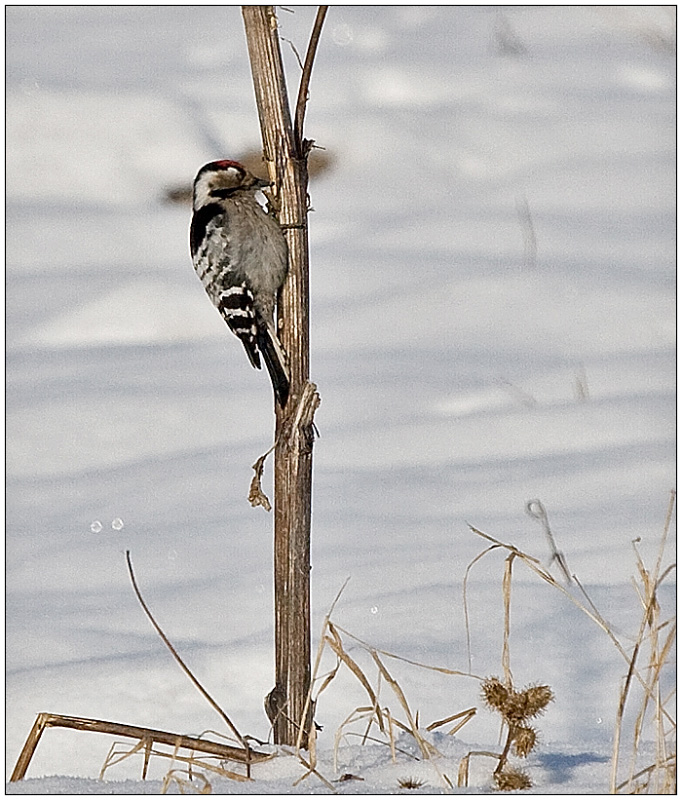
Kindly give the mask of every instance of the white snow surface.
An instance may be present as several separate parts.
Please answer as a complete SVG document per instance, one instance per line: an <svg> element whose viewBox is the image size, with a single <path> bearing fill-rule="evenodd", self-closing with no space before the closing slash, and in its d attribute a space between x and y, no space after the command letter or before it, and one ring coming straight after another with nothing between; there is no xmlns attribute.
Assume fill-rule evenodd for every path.
<svg viewBox="0 0 682 800"><path fill-rule="evenodd" d="M348 576L332 619L365 642L413 661L485 676L502 674L504 551L491 552L471 568L468 580L469 661L462 595L466 567L488 545L469 524L548 563L550 554L541 526L524 511L528 500L540 499L567 564L628 650L639 625L634 539L646 564L655 562L675 467L675 108L674 7L330 7L312 80L306 134L333 157L333 169L311 183L311 372L321 394L314 459L312 619L315 649L324 616ZM166 188L190 183L201 163L259 146L259 130L239 8L210 6L7 7L6 528L6 764L10 772L39 711L102 719L196 735L223 723L183 675L134 600L123 555L129 549L144 596L176 648L244 734L269 739L263 699L273 686L272 515L247 503L252 464L272 443L272 398L266 374L254 371L202 292L186 252L189 208L162 203ZM537 793L606 793L619 690L627 665L604 633L565 597L516 561L512 581L511 666L517 685L550 684L556 698L537 725L541 742L526 764ZM498 720L481 702L479 680L426 670L386 657L427 737L443 755L424 761L409 734L401 734L395 763L388 746L347 734L333 750L339 724L368 697L344 669L321 696L317 707L319 772L332 782L349 773L363 779L334 783L340 793L444 793L468 750L499 750ZM54 729L44 733L25 781L8 785L7 792L34 794L154 794L170 764L153 759L148 782L140 781L141 755L121 761L97 780L111 737ZM249 785L209 775L214 793L309 793L330 791L315 775L294 786L304 771L295 756L284 754L255 768ZM282 34L304 52L315 9L279 9ZM426 726L474 705L478 714L454 736ZM469 792L491 792L490 759L473 761ZM282 44L293 97L300 69L287 42ZM346 638L351 653L375 680L367 652ZM405 717L386 683L379 699ZM416 791L398 787L406 776L424 781ZM673 604L672 585L660 597Z"/></svg>

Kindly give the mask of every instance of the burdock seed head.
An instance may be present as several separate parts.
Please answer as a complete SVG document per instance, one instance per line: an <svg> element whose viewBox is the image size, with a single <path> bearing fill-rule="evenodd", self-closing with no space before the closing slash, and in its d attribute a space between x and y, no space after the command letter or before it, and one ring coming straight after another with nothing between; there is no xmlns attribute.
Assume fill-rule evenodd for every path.
<svg viewBox="0 0 682 800"><path fill-rule="evenodd" d="M518 725L544 712L545 707L553 698L553 694L548 686L531 686L521 691L510 691L507 702L501 710L502 715L508 722Z"/></svg>
<svg viewBox="0 0 682 800"><path fill-rule="evenodd" d="M545 685L531 685L524 690L524 694L526 694L529 711L529 716L536 716L544 712L547 705L555 698L549 686Z"/></svg>
<svg viewBox="0 0 682 800"><path fill-rule="evenodd" d="M506 686L496 677L485 678L482 684L482 691L483 699L489 707L498 711L504 715L504 709L508 702L510 693Z"/></svg>
<svg viewBox="0 0 682 800"><path fill-rule="evenodd" d="M537 731L531 727L523 726L519 726L516 730L513 743L514 749L517 756L524 758L528 756L535 746L537 742Z"/></svg>
<svg viewBox="0 0 682 800"><path fill-rule="evenodd" d="M532 782L529 776L524 772L520 770L511 768L495 773L493 777L498 788L502 791L511 791L528 789L532 787Z"/></svg>
<svg viewBox="0 0 682 800"><path fill-rule="evenodd" d="M418 778L410 777L407 777L398 779L398 784L400 788L407 789L416 789L420 788L425 785L425 781Z"/></svg>

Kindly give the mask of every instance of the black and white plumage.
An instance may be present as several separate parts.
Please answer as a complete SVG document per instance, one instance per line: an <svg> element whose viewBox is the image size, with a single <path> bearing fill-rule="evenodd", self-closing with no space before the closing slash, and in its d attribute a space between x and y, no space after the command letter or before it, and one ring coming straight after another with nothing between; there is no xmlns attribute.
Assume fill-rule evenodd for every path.
<svg viewBox="0 0 682 800"><path fill-rule="evenodd" d="M261 369L261 354L270 375L277 402L284 407L289 391L289 376L285 354L278 338L274 322L274 312L278 292L285 280L288 263L287 244L277 221L263 210L256 198L256 192L270 184L255 177L236 161L220 160L203 165L195 178L193 192L193 215L190 231L190 248L194 267L207 293L232 331L242 342L252 366Z"/></svg>

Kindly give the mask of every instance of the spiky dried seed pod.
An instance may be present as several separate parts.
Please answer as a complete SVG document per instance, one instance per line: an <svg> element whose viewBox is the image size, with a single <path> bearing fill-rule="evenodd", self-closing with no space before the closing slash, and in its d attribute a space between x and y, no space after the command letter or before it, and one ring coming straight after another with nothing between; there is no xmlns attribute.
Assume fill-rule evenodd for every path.
<svg viewBox="0 0 682 800"><path fill-rule="evenodd" d="M545 706L554 698L549 686L532 686L522 691L513 691L509 694L508 701L501 710L503 717L509 722L517 725L544 712Z"/></svg>
<svg viewBox="0 0 682 800"><path fill-rule="evenodd" d="M418 778L410 777L406 777L398 780L398 784L400 788L407 789L417 789L422 787L426 782Z"/></svg>
<svg viewBox="0 0 682 800"><path fill-rule="evenodd" d="M517 756L524 758L533 750L537 742L537 731L531 727L521 726L516 729L514 737L514 750Z"/></svg>
<svg viewBox="0 0 682 800"><path fill-rule="evenodd" d="M529 776L524 772L520 770L509 768L509 769L494 773L494 779L497 786L501 791L511 791L528 789L532 787L532 782Z"/></svg>
<svg viewBox="0 0 682 800"><path fill-rule="evenodd" d="M485 678L482 684L482 695L484 700L489 707L502 713L509 699L509 691L505 685L496 677Z"/></svg>
<svg viewBox="0 0 682 800"><path fill-rule="evenodd" d="M507 701L501 711L502 715L507 722L514 725L518 725L525 721L530 716L527 697L524 692L511 691Z"/></svg>
<svg viewBox="0 0 682 800"><path fill-rule="evenodd" d="M529 716L536 716L544 712L545 708L554 698L553 693L548 685L532 685L527 687L524 691L526 695L529 709Z"/></svg>

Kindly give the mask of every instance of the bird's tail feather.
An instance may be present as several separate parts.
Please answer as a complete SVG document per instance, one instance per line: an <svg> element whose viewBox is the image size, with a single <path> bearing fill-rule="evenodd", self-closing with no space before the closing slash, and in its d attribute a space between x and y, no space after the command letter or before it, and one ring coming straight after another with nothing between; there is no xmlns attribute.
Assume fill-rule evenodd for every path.
<svg viewBox="0 0 682 800"><path fill-rule="evenodd" d="M267 324L258 331L258 348L263 356L268 371L270 376L277 401L282 409L287 402L290 386L290 381L286 355L272 326Z"/></svg>

